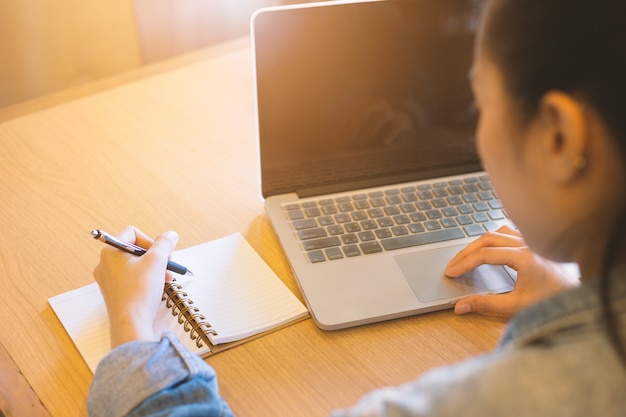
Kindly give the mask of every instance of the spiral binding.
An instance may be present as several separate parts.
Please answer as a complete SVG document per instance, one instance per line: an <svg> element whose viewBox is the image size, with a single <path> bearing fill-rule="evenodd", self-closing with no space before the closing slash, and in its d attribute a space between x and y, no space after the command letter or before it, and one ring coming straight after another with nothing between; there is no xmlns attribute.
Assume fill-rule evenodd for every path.
<svg viewBox="0 0 626 417"><path fill-rule="evenodd" d="M183 290L182 286L174 280L165 286L162 300L166 300L166 306L172 310L172 316L178 316L178 323L183 324L184 331L190 333L190 338L196 341L196 346L199 348L203 347L203 341L208 347L212 344L208 335L217 335L216 331L212 329L211 325L201 313L197 307L193 306L193 300L189 299L187 293Z"/></svg>

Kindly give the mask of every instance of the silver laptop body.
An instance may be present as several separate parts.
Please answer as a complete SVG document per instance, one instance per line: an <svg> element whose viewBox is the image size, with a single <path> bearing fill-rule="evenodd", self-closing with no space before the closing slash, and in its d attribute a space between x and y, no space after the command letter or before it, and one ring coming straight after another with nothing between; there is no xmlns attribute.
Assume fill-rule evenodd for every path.
<svg viewBox="0 0 626 417"><path fill-rule="evenodd" d="M482 266L461 278L451 279L442 274L449 259L478 236L508 222L502 206L481 167L475 149L474 133L476 118L468 79L477 14L472 0L391 0L326 2L262 9L253 16L252 23L258 137L263 194L266 210L316 325L328 331L448 308L466 294L511 291L515 282L514 272L501 267Z"/></svg>

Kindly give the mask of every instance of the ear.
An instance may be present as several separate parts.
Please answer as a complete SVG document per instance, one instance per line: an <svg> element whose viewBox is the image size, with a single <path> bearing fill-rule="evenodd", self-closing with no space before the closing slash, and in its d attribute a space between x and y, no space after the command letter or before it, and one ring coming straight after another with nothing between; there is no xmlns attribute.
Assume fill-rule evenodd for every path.
<svg viewBox="0 0 626 417"><path fill-rule="evenodd" d="M561 92L553 91L545 94L542 98L540 105L540 116L544 123L544 131L542 137L542 143L546 158L548 171L552 178L561 183L568 183L578 178L585 171L588 161L587 152L589 148L589 127L585 115L585 110L581 102L569 95Z"/></svg>

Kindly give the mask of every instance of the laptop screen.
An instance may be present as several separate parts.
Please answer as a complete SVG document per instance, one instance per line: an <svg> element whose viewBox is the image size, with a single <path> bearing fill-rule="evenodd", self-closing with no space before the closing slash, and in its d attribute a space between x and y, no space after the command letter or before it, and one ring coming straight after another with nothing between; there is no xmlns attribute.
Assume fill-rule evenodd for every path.
<svg viewBox="0 0 626 417"><path fill-rule="evenodd" d="M263 190L264 197L295 191L305 196L476 171L480 169L474 138L476 116L468 75L472 60L474 38L478 17L474 0L389 0L373 2L347 3L268 10L258 14L253 22L256 75L258 122Z"/></svg>

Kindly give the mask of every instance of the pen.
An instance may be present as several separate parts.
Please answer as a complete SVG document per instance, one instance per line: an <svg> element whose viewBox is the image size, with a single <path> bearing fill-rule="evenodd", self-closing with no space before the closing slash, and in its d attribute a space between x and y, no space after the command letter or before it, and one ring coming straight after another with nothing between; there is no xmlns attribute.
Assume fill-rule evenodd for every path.
<svg viewBox="0 0 626 417"><path fill-rule="evenodd" d="M127 253L137 256L141 256L145 254L147 250L136 245L121 240L111 235L104 231L96 229L91 231L91 236L95 239L103 242ZM189 269L171 260L168 260L167 267L166 269L181 275L194 275Z"/></svg>

